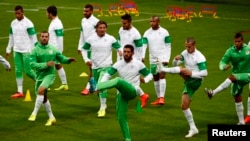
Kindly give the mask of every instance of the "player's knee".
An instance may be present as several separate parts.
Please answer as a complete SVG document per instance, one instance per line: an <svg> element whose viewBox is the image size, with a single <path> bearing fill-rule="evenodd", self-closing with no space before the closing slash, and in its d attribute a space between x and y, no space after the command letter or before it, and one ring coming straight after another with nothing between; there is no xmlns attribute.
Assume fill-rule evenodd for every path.
<svg viewBox="0 0 250 141"><path fill-rule="evenodd" d="M230 75L228 78L233 82L237 81L236 80L236 77L234 75Z"/></svg>

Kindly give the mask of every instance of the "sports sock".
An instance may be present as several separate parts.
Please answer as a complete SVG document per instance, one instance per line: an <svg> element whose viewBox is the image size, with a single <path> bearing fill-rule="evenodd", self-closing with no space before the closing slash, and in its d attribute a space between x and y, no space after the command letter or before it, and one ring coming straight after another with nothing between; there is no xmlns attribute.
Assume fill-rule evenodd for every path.
<svg viewBox="0 0 250 141"><path fill-rule="evenodd" d="M50 119L51 119L55 118L52 112L51 106L49 101L48 98L46 103L44 103L44 107Z"/></svg>
<svg viewBox="0 0 250 141"><path fill-rule="evenodd" d="M236 110L239 121L239 122L244 124L245 123L244 120L244 111L243 113L244 109L243 104L242 102L237 102L239 103L235 103Z"/></svg>
<svg viewBox="0 0 250 141"><path fill-rule="evenodd" d="M66 74L64 68L62 67L61 69L57 70L59 76L62 84L67 84Z"/></svg>
<svg viewBox="0 0 250 141"><path fill-rule="evenodd" d="M90 89L90 83L88 82L85 88L88 89Z"/></svg>
<svg viewBox="0 0 250 141"><path fill-rule="evenodd" d="M142 91L141 87L138 87L138 92L139 96L143 96L141 95L145 94L143 90Z"/></svg>
<svg viewBox="0 0 250 141"><path fill-rule="evenodd" d="M164 67L160 70L167 73L172 73L177 74L175 73L180 73L180 67L176 67L164 68Z"/></svg>
<svg viewBox="0 0 250 141"><path fill-rule="evenodd" d="M230 79L227 78L225 81L220 84L217 88L213 90L213 95L214 95L229 87L231 84L232 83Z"/></svg>
<svg viewBox="0 0 250 141"><path fill-rule="evenodd" d="M159 84L160 88L159 86L160 90L160 97L163 97L164 99L166 88L166 79L161 79L159 80Z"/></svg>
<svg viewBox="0 0 250 141"><path fill-rule="evenodd" d="M37 95L35 103L34 111L33 109L32 115L37 115L37 114L39 110L41 105L42 105L44 97L44 95Z"/></svg>
<svg viewBox="0 0 250 141"><path fill-rule="evenodd" d="M107 98L100 98L100 102L101 106L100 105L100 110L102 110L106 109L106 104Z"/></svg>
<svg viewBox="0 0 250 141"><path fill-rule="evenodd" d="M157 98L161 97L160 96L160 88L159 79L158 81L154 81L154 85L156 92Z"/></svg>
<svg viewBox="0 0 250 141"><path fill-rule="evenodd" d="M190 127L190 130L192 128L196 128L193 117L192 113L190 109L191 108L187 108L189 109L183 110L184 116L185 116Z"/></svg>
<svg viewBox="0 0 250 141"><path fill-rule="evenodd" d="M16 78L17 88L17 92L22 93L23 93L23 78Z"/></svg>

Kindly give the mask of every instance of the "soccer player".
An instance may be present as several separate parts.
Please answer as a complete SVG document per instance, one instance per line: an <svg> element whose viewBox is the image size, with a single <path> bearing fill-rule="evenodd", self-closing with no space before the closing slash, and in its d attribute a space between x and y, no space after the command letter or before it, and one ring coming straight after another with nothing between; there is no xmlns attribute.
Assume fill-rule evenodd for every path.
<svg viewBox="0 0 250 141"><path fill-rule="evenodd" d="M205 56L198 50L196 48L196 42L194 38L192 37L188 37L185 42L185 46L186 48L181 54L174 57L173 64L176 67L171 67L167 68L163 67L161 63L157 63L157 68L159 72L164 72L174 74L180 74L183 78L185 82L184 83L184 88L182 93L181 103L181 107L185 117L190 127L188 134L184 137L189 138L199 133L194 121L192 112L191 111L190 106L193 99L192 98L196 91L201 86L204 76L205 78L208 74L207 69L206 60ZM182 63L184 63L185 67L179 66Z"/></svg>
<svg viewBox="0 0 250 141"><path fill-rule="evenodd" d="M20 98L24 97L23 90L23 69L26 74L30 78L35 81L35 72L31 70L30 63L30 58L29 60L31 50L35 45L37 42L37 38L35 29L33 23L24 15L24 11L22 6L19 5L15 6L14 11L16 19L11 22L9 36L9 41L6 50L6 57L9 58L12 48L13 46L13 55L14 59L15 71L17 87L17 92L12 95L11 94L11 98Z"/></svg>
<svg viewBox="0 0 250 141"><path fill-rule="evenodd" d="M63 52L63 40L64 32L63 25L61 21L57 15L57 10L56 6L49 6L47 9L47 16L49 20L51 20L48 30L48 31L50 35L49 43L58 48L61 53ZM56 63L56 69L60 78L62 85L59 87L54 90L68 90L67 80L65 71L61 63Z"/></svg>
<svg viewBox="0 0 250 141"><path fill-rule="evenodd" d="M119 35L118 40L120 42L122 49L126 44L130 44L134 46L135 47L134 52L134 58L140 60L140 61L144 61L143 57L142 59L143 53L143 47L142 38L139 32L132 24L132 19L131 15L127 14L125 14L121 16L121 18L122 28L121 26L118 32ZM143 109L146 105L147 100L149 99L149 95L143 92L143 91L140 87L139 92L140 90L141 106ZM117 56L117 60L119 60L123 57L118 55Z"/></svg>
<svg viewBox="0 0 250 141"><path fill-rule="evenodd" d="M134 51L134 47L131 45L125 45L123 49L123 57L124 59L118 61L106 72L101 80L102 81L97 84L97 90L101 90L100 91L112 88L117 88L118 92L116 99L116 108L117 116L123 136L124 136L125 141L131 141L131 139L128 122L127 120L128 102L129 101L135 98L139 89L140 81L141 80L142 83L148 83L153 77L149 70L148 70L142 62L136 59L133 59ZM119 77L109 80L115 73L118 73ZM140 74L141 75L145 77L140 79Z"/></svg>
<svg viewBox="0 0 250 141"><path fill-rule="evenodd" d="M123 55L120 49L120 45L114 37L106 33L107 25L108 24L104 21L99 21L96 25L96 33L91 35L86 41L83 47L82 52L83 59L88 66L92 68L92 72L95 82L99 82L105 72L112 64L112 49L116 49L119 53L119 55ZM106 104L107 96L107 92L106 90L99 93L100 103L100 108L98 112L98 117L104 117L106 113L106 109L107 105ZM91 50L91 59L87 54L88 50Z"/></svg>
<svg viewBox="0 0 250 141"><path fill-rule="evenodd" d="M80 37L78 45L78 53L81 54L81 51L83 46L86 41L87 38L91 36L91 35L95 33L95 27L99 19L94 16L93 13L93 6L89 4L86 4L83 10L83 13L84 17L81 22L81 28ZM89 90L90 88L90 83L88 82L86 86L81 92L82 95L87 95L91 92ZM89 69L89 81L92 76L92 71L90 66ZM91 50L88 50L88 53L90 59Z"/></svg>
<svg viewBox="0 0 250 141"><path fill-rule="evenodd" d="M53 114L49 100L47 94L47 89L54 83L55 77L55 67L57 60L58 62L68 64L76 60L73 58L69 58L62 55L61 51L57 50L59 49L50 44L48 44L49 37L49 33L47 31L43 31L40 35L40 41L32 51L31 54L31 67L35 70L37 75L36 78L35 91L37 96L36 99L34 109L32 113L28 119L30 121L35 121L36 119L37 114L42 104L48 114L49 118L46 123L45 126L50 126L56 122L56 119Z"/></svg>
<svg viewBox="0 0 250 141"><path fill-rule="evenodd" d="M250 46L247 46L244 42L243 35L240 33L236 33L234 37L234 44L229 47L222 58L219 63L219 69L223 71L225 71L231 68L232 68L232 74L227 77L217 88L213 90L211 89L205 88L205 91L210 99L218 93L224 90L230 86L231 86L231 94L234 98L236 111L238 116L239 122L238 124L243 125L246 123L250 123L250 95L249 93L248 102L248 110L247 115L244 120L244 109L242 97L243 87L248 84L249 84L250 80L250 76L249 78L250 72Z"/></svg>
<svg viewBox="0 0 250 141"><path fill-rule="evenodd" d="M3 57L0 55L0 63L5 67L6 71L10 71L11 70L11 66L9 62Z"/></svg>
<svg viewBox="0 0 250 141"><path fill-rule="evenodd" d="M154 77L154 85L156 92L157 98L158 99L151 103L153 105L164 105L164 100L166 88L166 84L165 73L163 72L158 73L156 70L157 61L158 61L162 62L165 67L169 64L169 60L171 55L171 41L169 33L167 30L160 26L160 18L157 16L152 16L150 20L150 22L151 28L145 31L144 35L143 36L143 49L145 49L143 54L145 55L146 49L148 45L149 49L150 69Z"/></svg>

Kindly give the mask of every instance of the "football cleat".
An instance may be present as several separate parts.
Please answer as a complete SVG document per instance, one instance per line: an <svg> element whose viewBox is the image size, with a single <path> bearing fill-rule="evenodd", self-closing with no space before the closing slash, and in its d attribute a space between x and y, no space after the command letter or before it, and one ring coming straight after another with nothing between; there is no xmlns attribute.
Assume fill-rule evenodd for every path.
<svg viewBox="0 0 250 141"><path fill-rule="evenodd" d="M149 103L152 105L158 105L159 103L159 98L153 102Z"/></svg>
<svg viewBox="0 0 250 141"><path fill-rule="evenodd" d="M85 88L81 91L82 96L83 95L89 95L90 94L89 89Z"/></svg>
<svg viewBox="0 0 250 141"><path fill-rule="evenodd" d="M149 100L149 95L147 94L143 94L141 97L141 106L143 109L146 105L148 98Z"/></svg>
<svg viewBox="0 0 250 141"><path fill-rule="evenodd" d="M211 89L206 88L204 89L206 94L207 94L207 95L210 100L213 96L213 90Z"/></svg>
<svg viewBox="0 0 250 141"><path fill-rule="evenodd" d="M106 113L105 109L101 109L96 113L98 114L97 117L105 117Z"/></svg>
<svg viewBox="0 0 250 141"><path fill-rule="evenodd" d="M247 123L250 123L250 115L247 115L244 120L246 124Z"/></svg>
<svg viewBox="0 0 250 141"><path fill-rule="evenodd" d="M55 123L56 123L56 119L54 118L50 119L48 119L45 125L46 126L50 126Z"/></svg>
<svg viewBox="0 0 250 141"><path fill-rule="evenodd" d="M164 98L162 97L160 97L158 102L160 106L161 105L164 105L165 101L164 103Z"/></svg>
<svg viewBox="0 0 250 141"><path fill-rule="evenodd" d="M12 96L11 94L11 98L23 98L24 96L24 94L19 92L14 93Z"/></svg>
<svg viewBox="0 0 250 141"><path fill-rule="evenodd" d="M188 138L192 137L200 132L198 130L197 128L191 128L188 133L185 137Z"/></svg>
<svg viewBox="0 0 250 141"><path fill-rule="evenodd" d="M31 116L27 119L30 121L35 121L36 119L36 115L29 115Z"/></svg>
<svg viewBox="0 0 250 141"><path fill-rule="evenodd" d="M59 87L53 90L59 91L60 90L68 90L69 89L67 84L64 84Z"/></svg>

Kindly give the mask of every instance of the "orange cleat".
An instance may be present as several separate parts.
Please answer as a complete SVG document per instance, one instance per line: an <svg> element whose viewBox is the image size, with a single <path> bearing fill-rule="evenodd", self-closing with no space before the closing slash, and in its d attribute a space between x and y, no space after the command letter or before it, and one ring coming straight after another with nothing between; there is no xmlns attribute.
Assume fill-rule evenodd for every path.
<svg viewBox="0 0 250 141"><path fill-rule="evenodd" d="M23 98L24 96L24 94L19 92L14 93L12 96L11 94L11 98Z"/></svg>
<svg viewBox="0 0 250 141"><path fill-rule="evenodd" d="M160 105L164 105L165 101L164 103L164 98L162 97L160 97L158 103Z"/></svg>
<svg viewBox="0 0 250 141"><path fill-rule="evenodd" d="M147 94L143 94L141 97L141 106L143 109L146 105L148 98L149 100L149 95Z"/></svg>
<svg viewBox="0 0 250 141"><path fill-rule="evenodd" d="M152 105L158 105L159 103L159 98L153 102L149 103Z"/></svg>
<svg viewBox="0 0 250 141"><path fill-rule="evenodd" d="M85 88L81 91L82 96L83 95L89 95L90 94L89 89Z"/></svg>
<svg viewBox="0 0 250 141"><path fill-rule="evenodd" d="M250 115L247 115L244 120L245 120L245 124L248 123L250 123Z"/></svg>
<svg viewBox="0 0 250 141"><path fill-rule="evenodd" d="M150 104L153 105L164 105L165 101L164 103L164 99L165 98L161 97L159 98Z"/></svg>

